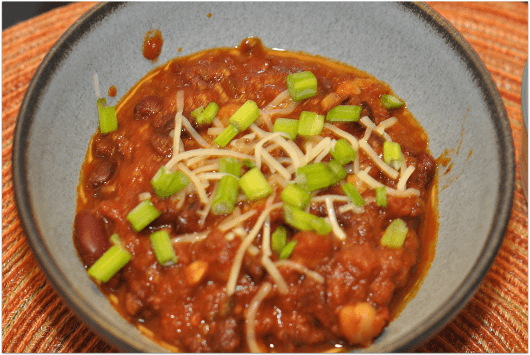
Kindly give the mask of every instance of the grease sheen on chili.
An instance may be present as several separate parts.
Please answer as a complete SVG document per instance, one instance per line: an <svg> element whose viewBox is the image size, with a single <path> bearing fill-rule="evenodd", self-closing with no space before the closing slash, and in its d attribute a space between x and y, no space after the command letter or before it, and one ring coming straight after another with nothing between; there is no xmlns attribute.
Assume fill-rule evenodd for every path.
<svg viewBox="0 0 530 355"><path fill-rule="evenodd" d="M242 40L238 47L214 49L175 59L147 74L117 105L118 130L107 134L95 133L82 166L74 231L74 242L84 265L88 267L112 246L109 237L117 232L122 245L132 256L128 264L106 283L98 284L119 312L148 335L171 349L189 352L245 352L255 349L278 352L321 351L337 348L346 350L371 344L401 308L420 282L433 256L437 229L436 200L436 163L429 152L426 134L406 108L388 109L381 103L381 95L394 94L388 86L362 71L330 60L305 54L266 49L256 37ZM268 258L276 265L289 290L283 295L263 262L263 240L268 233L262 228L243 258L233 295L227 296L227 284L239 247L266 207L282 201L280 195L284 186L279 178L270 178L274 194L254 202L240 196L235 209L240 213L256 210L238 229L223 231L218 226L232 216L203 214L205 207L192 183L180 193L167 198L157 197L149 181L172 157L178 91L184 94L183 115L207 143L213 145L217 125L198 125L189 113L213 101L219 105L218 122L226 128L230 117L246 100L253 100L262 110L286 89L287 74L310 70L319 82L316 96L300 101L289 114L270 114L270 123L279 118L298 119L302 110L324 115L336 105L356 105L362 108L361 115L377 125L394 116L398 120L383 132L400 144L405 165L415 167L406 184L406 189L416 189L420 194L405 197L387 194L387 207L377 206L374 189L356 175L350 162L346 181L355 185L365 202L361 207L343 208L348 203L340 199L332 202L338 225L347 238L341 240L333 232L324 235L309 231L299 231L285 223L281 208L273 209L268 220L271 234L281 225L287 232L285 243L295 247L287 260L321 276L323 282L300 270L278 263L279 253L273 250ZM162 214L142 231L135 232L125 217L146 195ZM177 262L171 265L159 265L150 242L149 234L165 229L172 238ZM363 170L373 179L391 189L397 189L398 181L387 176L362 149L357 149L358 169ZM388 248L381 245L381 238L387 226L399 217L407 224L408 232L402 248ZM298 136L295 141L302 153L315 146L322 138L341 139L332 130L324 128L319 138ZM246 149L259 140L250 128L239 133L225 149ZM361 141L368 128L360 122L330 122L334 126ZM185 152L203 148L183 125L180 138ZM382 158L383 136L372 131L366 143ZM326 202L317 199L305 211L329 219ZM313 197L344 194L340 182L313 193ZM265 147L273 158L285 162L290 158L285 151L269 142ZM265 292L249 325L251 303L260 290ZM218 180L212 178L205 189L208 197L212 196ZM272 168L262 161L261 170L265 177L272 177ZM254 125L265 131L271 131L264 119L258 119ZM196 236L207 235L192 241L179 241L180 236ZM334 157L328 154L319 158L326 164ZM246 161L242 166L242 175L252 168Z"/></svg>

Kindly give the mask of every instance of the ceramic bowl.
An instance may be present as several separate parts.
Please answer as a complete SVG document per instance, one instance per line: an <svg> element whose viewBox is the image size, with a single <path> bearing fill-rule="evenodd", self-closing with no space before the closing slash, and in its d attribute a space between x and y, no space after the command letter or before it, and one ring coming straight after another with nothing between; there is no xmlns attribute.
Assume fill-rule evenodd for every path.
<svg viewBox="0 0 530 355"><path fill-rule="evenodd" d="M399 96L405 99L409 109L430 135L430 149L434 157L444 157L439 173L439 233L434 260L417 294L370 347L358 351L381 352L410 350L431 336L449 321L468 301L485 275L501 243L509 218L514 187L515 165L510 129L500 96L482 62L457 31L427 5L380 2L289 2L285 3L237 2L133 2L100 4L93 8L70 28L52 48L33 78L21 107L16 128L13 153L14 187L21 220L34 253L57 291L77 314L112 345L123 351L165 351L121 318L89 278L77 255L71 238L80 168L90 139L97 127L93 74L98 74L100 87L105 89L114 84L121 95L150 70L172 58L215 47L236 47L244 37L257 36L267 47L307 52L341 61L363 70L388 83ZM163 51L155 65L142 56L143 36L152 29L159 29L164 39ZM118 97L107 101L115 105Z"/></svg>

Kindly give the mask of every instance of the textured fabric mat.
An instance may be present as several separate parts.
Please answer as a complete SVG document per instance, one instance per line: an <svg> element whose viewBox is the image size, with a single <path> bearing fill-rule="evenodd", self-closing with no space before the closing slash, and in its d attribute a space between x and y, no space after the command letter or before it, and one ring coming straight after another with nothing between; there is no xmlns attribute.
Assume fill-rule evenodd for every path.
<svg viewBox="0 0 530 355"><path fill-rule="evenodd" d="M515 147L517 169L516 188L511 216L503 243L490 270L472 299L450 323L415 351L422 352L528 352L528 209L519 174L522 135L524 131L521 106L521 88L523 71L528 55L528 3L517 2L475 3L450 3L428 3L453 25L467 40L485 63L502 97L509 120ZM2 32L2 278L2 352L117 352L114 348L97 335L72 312L50 285L32 253L25 236L14 203L12 180L12 142L18 111L31 79L46 54L65 31L95 3L74 3L18 24Z"/></svg>

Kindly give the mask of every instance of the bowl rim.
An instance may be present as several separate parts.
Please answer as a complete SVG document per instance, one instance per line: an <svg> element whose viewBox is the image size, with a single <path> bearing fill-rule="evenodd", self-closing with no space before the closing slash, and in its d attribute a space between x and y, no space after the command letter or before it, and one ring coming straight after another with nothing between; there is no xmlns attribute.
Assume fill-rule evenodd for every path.
<svg viewBox="0 0 530 355"><path fill-rule="evenodd" d="M435 334L463 308L475 293L490 267L501 245L510 218L515 187L515 160L511 130L501 97L489 73L477 54L459 32L433 9L425 3L405 3L399 5L424 21L426 26L430 26L451 45L475 77L481 78L478 84L488 104L488 111L497 119L493 120L498 140L498 145L507 149L498 149L502 184L499 184L497 205L495 213L497 223L492 223L487 240L471 272L447 301L439 307L434 316L427 321L423 327L415 329L390 347L374 344L368 350L373 352L408 351L415 348ZM41 240L38 226L33 214L26 177L27 161L25 153L27 134L33 121L33 104L45 89L47 81L58 67L65 53L82 38L82 34L111 13L119 9L123 4L110 2L97 4L76 21L60 38L46 55L36 72L29 85L18 114L13 140L12 171L15 201L23 229L32 250L48 279L59 295L94 331L114 346L126 352L149 351L154 350L144 342L131 336L95 320L91 313L90 307L82 302L75 302L78 298L71 285L61 276L62 272L56 264L48 258L49 251L45 243Z"/></svg>

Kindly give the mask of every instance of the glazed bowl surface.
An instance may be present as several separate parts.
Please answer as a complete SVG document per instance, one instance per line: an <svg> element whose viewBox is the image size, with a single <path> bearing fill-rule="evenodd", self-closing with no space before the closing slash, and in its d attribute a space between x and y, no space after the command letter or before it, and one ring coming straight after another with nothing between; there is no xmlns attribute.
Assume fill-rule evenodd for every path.
<svg viewBox="0 0 530 355"><path fill-rule="evenodd" d="M13 153L13 174L16 202L26 235L39 262L56 289L76 313L111 344L126 352L165 352L164 348L144 336L118 314L88 276L76 253L72 238L79 173L91 137L97 129L94 76L98 75L100 88L116 86L120 94L107 100L111 105L149 71L173 58L216 47L234 47L247 37L258 36L266 47L305 52L344 62L369 73L389 84L396 94L406 101L408 108L428 133L430 140L429 148L435 158L442 157L451 164L441 164L439 170L439 231L434 260L416 295L370 347L357 351L376 352L405 351L414 348L444 326L468 301L487 272L502 241L510 214L514 187L515 165L510 129L501 99L489 74L476 54L455 29L425 4L334 2L329 3L193 2L132 2L99 4L89 11L66 32L48 54L32 80L20 110L15 133ZM153 29L161 30L164 41L162 52L155 65L141 56L144 34Z"/></svg>

